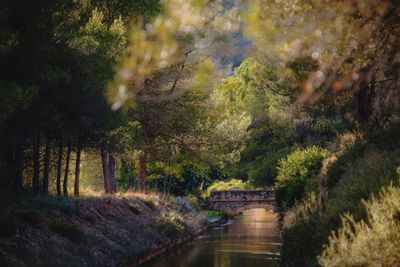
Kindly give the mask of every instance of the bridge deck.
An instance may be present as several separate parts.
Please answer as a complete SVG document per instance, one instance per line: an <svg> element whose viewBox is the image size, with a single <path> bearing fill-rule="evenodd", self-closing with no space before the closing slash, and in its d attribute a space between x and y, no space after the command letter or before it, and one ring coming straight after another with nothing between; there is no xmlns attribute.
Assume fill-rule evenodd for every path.
<svg viewBox="0 0 400 267"><path fill-rule="evenodd" d="M275 191L272 189L265 189L263 190L227 190L215 191L211 192L210 196L207 200L208 206L212 208L219 209L224 208L232 208L257 205L264 205L275 206Z"/></svg>
<svg viewBox="0 0 400 267"><path fill-rule="evenodd" d="M244 210L254 208L262 208L273 209L276 207L275 200L275 193L274 189L270 188L269 189L259 190L235 190L213 191L210 195L206 202L207 208L214 210L224 210L235 213L238 213Z"/></svg>
<svg viewBox="0 0 400 267"><path fill-rule="evenodd" d="M233 190L213 191L210 195L206 202L264 202L275 202L275 191L272 189L266 189L262 190Z"/></svg>

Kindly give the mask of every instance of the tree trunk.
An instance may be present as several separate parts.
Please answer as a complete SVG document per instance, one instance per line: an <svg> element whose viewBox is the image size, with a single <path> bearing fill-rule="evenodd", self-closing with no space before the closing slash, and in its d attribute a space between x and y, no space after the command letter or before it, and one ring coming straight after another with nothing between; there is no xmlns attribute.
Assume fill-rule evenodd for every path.
<svg viewBox="0 0 400 267"><path fill-rule="evenodd" d="M50 144L50 140L48 139L46 139L45 155L44 160L44 168L43 179L42 190L43 194L47 195L48 194L49 182L49 178L50 160L50 151L51 149Z"/></svg>
<svg viewBox="0 0 400 267"><path fill-rule="evenodd" d="M110 183L110 187L111 193L115 193L116 191L116 187L115 170L115 159L113 155L111 154L109 154L109 165Z"/></svg>
<svg viewBox="0 0 400 267"><path fill-rule="evenodd" d="M63 148L62 143L60 143L59 148L58 154L57 167L56 185L57 189L57 195L60 196L61 196L61 178L62 164L62 160Z"/></svg>
<svg viewBox="0 0 400 267"><path fill-rule="evenodd" d="M109 160L109 154L103 149L101 149L101 154L103 173L104 183L104 187L105 193L111 193L110 175Z"/></svg>
<svg viewBox="0 0 400 267"><path fill-rule="evenodd" d="M81 152L81 148L82 147L78 146L76 154L76 159L75 174L74 191L74 196L79 196L79 192L80 174L80 168Z"/></svg>
<svg viewBox="0 0 400 267"><path fill-rule="evenodd" d="M147 188L146 189L147 179L147 152L145 151L143 151L139 158L139 191L145 192Z"/></svg>
<svg viewBox="0 0 400 267"><path fill-rule="evenodd" d="M68 145L67 150L66 164L65 169L63 185L63 192L64 196L68 197L68 183L69 167L71 152L71 145Z"/></svg>
<svg viewBox="0 0 400 267"><path fill-rule="evenodd" d="M40 193L39 192L39 187L40 187L39 183L40 163L40 159L39 142L39 138L38 134L35 134L33 149L33 173L32 186L34 194Z"/></svg>

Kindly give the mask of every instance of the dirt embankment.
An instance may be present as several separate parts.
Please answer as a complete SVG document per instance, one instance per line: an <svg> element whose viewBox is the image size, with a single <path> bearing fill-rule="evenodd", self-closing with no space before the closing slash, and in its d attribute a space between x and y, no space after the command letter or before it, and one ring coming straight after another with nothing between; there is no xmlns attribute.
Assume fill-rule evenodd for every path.
<svg viewBox="0 0 400 267"><path fill-rule="evenodd" d="M205 229L207 220L194 211L189 202L182 199L174 199L164 200L155 195L128 194L114 197L100 198L91 198L70 200L49 198L35 199L19 203L2 210L0 216L0 266L134 266L162 253L187 240Z"/></svg>

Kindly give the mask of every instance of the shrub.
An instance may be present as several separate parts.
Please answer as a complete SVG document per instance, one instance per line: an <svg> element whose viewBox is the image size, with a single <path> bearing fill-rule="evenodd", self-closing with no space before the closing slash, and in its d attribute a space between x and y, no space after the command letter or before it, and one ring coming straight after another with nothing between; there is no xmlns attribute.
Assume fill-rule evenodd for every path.
<svg viewBox="0 0 400 267"><path fill-rule="evenodd" d="M397 185L396 172L396 167L400 164L400 160L397 153L370 151L366 156L355 161L348 165L346 172L342 175L338 183L330 192L330 196L327 201L325 210L321 219L321 223L328 229L333 230L341 225L340 215L350 211L356 220L366 219L365 207L360 200L367 199L373 194L378 194L382 187L387 186L393 183Z"/></svg>
<svg viewBox="0 0 400 267"><path fill-rule="evenodd" d="M378 194L382 187L392 184L398 184L398 179L395 179L396 175L396 169L400 162L397 152L388 152L370 151L363 157L345 164L349 166L341 176L334 188L331 189L327 198L322 201L316 201L311 198L305 198L299 205L285 213L285 222L283 232L283 237L282 260L285 266L314 266L317 260L317 256L323 251L323 245L329 242L328 238L332 231L339 229L342 225L341 215L348 213L352 213L352 218L357 222L363 219L368 220L367 212L362 200L367 199L373 194ZM293 244L305 244L302 246L296 246Z"/></svg>
<svg viewBox="0 0 400 267"><path fill-rule="evenodd" d="M219 211L211 210L202 210L202 214L204 214L207 218L211 218L220 216L220 212Z"/></svg>
<svg viewBox="0 0 400 267"><path fill-rule="evenodd" d="M194 210L196 211L200 211L201 209L198 198L195 196L191 194L186 197L186 198L191 204L192 205Z"/></svg>
<svg viewBox="0 0 400 267"><path fill-rule="evenodd" d="M228 221L231 216L232 218L231 213L232 212L226 211L222 211L221 210L220 215L223 221Z"/></svg>
<svg viewBox="0 0 400 267"><path fill-rule="evenodd" d="M342 218L343 222L343 227L330 237L329 245L325 249L319 259L319 263L323 266L397 266L400 261L399 246L400 248L400 223L399 219L400 209L400 187L390 186L381 192L378 198L373 197L368 201L363 203L366 209L367 219L356 222L352 215L347 214Z"/></svg>
<svg viewBox="0 0 400 267"><path fill-rule="evenodd" d="M130 204L128 207L131 212L135 214L139 214L140 213L140 209L138 205Z"/></svg>
<svg viewBox="0 0 400 267"><path fill-rule="evenodd" d="M283 243L282 250L281 248L283 266L315 266L315 260L320 250L319 249L322 245L320 229L320 210L322 209L323 205L321 197L313 192L311 192L306 196L302 202L285 213L282 232ZM300 247L299 244L303 244Z"/></svg>
<svg viewBox="0 0 400 267"><path fill-rule="evenodd" d="M328 150L314 146L304 149L298 149L288 155L285 159L281 159L278 164L278 174L276 183L277 193L277 200L281 207L285 209L292 207L295 203L303 198L306 192L310 189L312 184L316 179L322 166L322 161L328 157Z"/></svg>
<svg viewBox="0 0 400 267"><path fill-rule="evenodd" d="M379 127L373 127L367 131L367 138L369 143L373 144L376 148L380 149L391 150L395 150L400 148L400 124L398 118L397 121L393 120L385 123Z"/></svg>
<svg viewBox="0 0 400 267"><path fill-rule="evenodd" d="M175 236L186 229L186 225L183 221L176 217L172 216L167 216L162 218L156 219L151 222L151 225L155 228L161 233L171 237Z"/></svg>
<svg viewBox="0 0 400 267"><path fill-rule="evenodd" d="M157 209L156 208L156 204L154 203L155 202L149 199L141 199L142 202L148 207L153 210Z"/></svg>
<svg viewBox="0 0 400 267"><path fill-rule="evenodd" d="M349 134L345 134L347 135L342 136L340 142L340 146L339 150L336 155L324 162L328 166L324 166L327 171L323 171L323 183L330 188L334 187L338 183L339 179L343 176L353 163L355 161L363 155L368 147L368 146L362 138L352 139L356 137Z"/></svg>
<svg viewBox="0 0 400 267"><path fill-rule="evenodd" d="M202 195L203 198L206 198L210 196L211 192L215 191L228 190L248 189L250 189L253 187L247 182L245 182L241 180L235 179L231 179L233 180L225 181L219 181L214 183L205 190Z"/></svg>
<svg viewBox="0 0 400 267"><path fill-rule="evenodd" d="M34 225L38 224L40 220L40 214L37 210L29 208L24 208L26 209L20 209L16 210L16 212L17 216L26 222L31 224Z"/></svg>
<svg viewBox="0 0 400 267"><path fill-rule="evenodd" d="M84 234L78 225L66 223L61 221L55 221L50 225L50 229L55 232L59 234L72 242L77 243L82 243L86 242L86 238Z"/></svg>

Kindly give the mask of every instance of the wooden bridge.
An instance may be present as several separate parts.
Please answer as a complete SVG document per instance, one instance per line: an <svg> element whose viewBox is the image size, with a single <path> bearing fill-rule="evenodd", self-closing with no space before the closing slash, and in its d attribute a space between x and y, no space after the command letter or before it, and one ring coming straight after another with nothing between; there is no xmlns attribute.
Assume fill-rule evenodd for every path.
<svg viewBox="0 0 400 267"><path fill-rule="evenodd" d="M275 209L276 204L275 201L275 192L273 188L270 188L262 190L237 190L215 191L212 192L206 202L207 208L214 210L219 210L230 211L234 213L239 213L245 210L257 208Z"/></svg>

